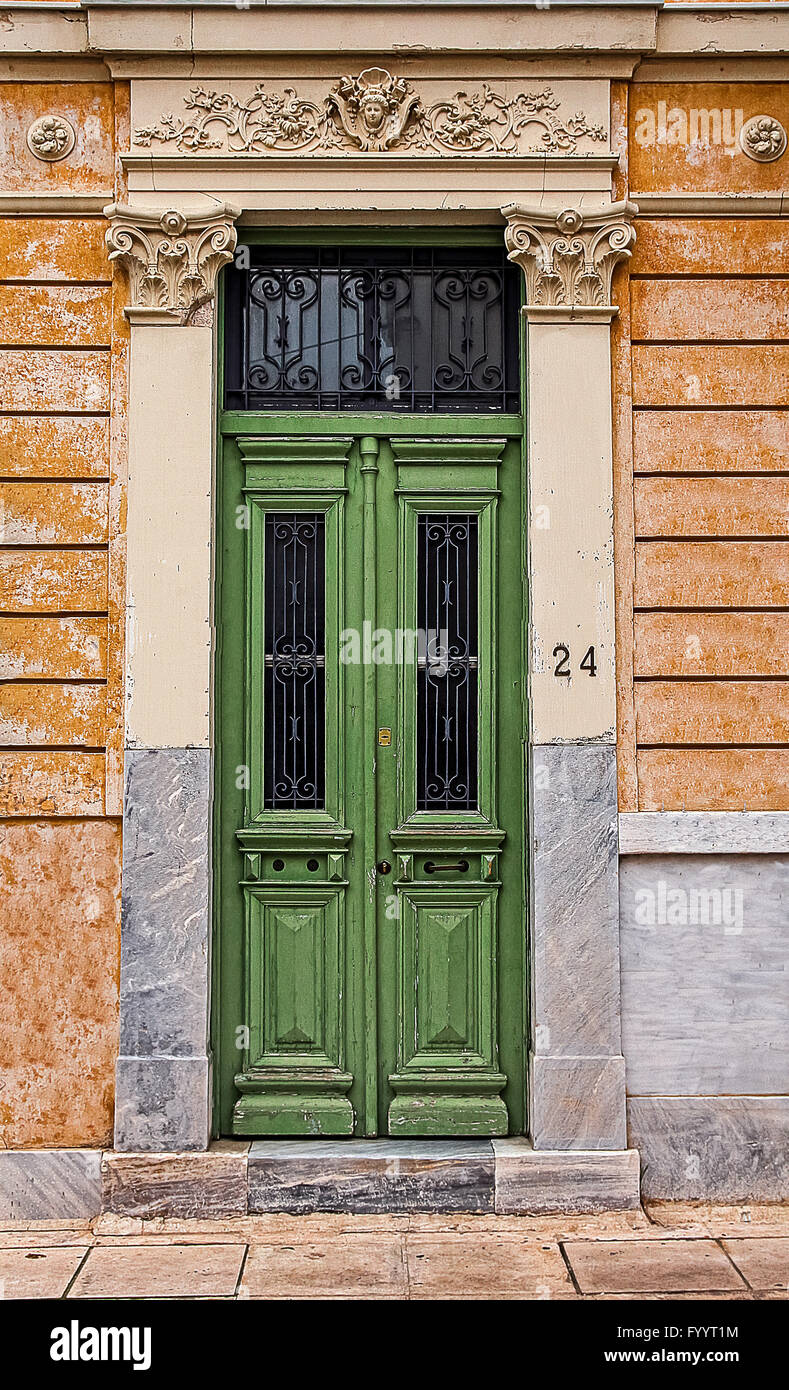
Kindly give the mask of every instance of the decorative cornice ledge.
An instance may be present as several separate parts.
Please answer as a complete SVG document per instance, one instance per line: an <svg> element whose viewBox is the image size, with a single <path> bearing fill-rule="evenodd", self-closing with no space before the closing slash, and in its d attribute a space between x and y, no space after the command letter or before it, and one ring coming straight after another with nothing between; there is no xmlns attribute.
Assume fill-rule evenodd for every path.
<svg viewBox="0 0 789 1390"><path fill-rule="evenodd" d="M507 204L501 211L507 222L505 237L509 259L522 267L526 282L526 317L532 321L610 321L618 311L612 303L612 277L615 266L630 257L636 234L631 222L639 210L634 203L623 201L592 211L568 209L558 213L520 203Z"/></svg>
<svg viewBox="0 0 789 1390"><path fill-rule="evenodd" d="M688 812L641 812L619 813L619 849L621 855L652 854L789 854L789 811L720 812L716 811Z"/></svg>
<svg viewBox="0 0 789 1390"><path fill-rule="evenodd" d="M211 321L213 298L219 269L232 259L237 239L234 222L239 210L225 204L218 204L207 212L163 211L110 203L103 212L111 224L105 238L111 260L123 266L129 276L130 304L125 313L132 323L179 323L193 326Z"/></svg>

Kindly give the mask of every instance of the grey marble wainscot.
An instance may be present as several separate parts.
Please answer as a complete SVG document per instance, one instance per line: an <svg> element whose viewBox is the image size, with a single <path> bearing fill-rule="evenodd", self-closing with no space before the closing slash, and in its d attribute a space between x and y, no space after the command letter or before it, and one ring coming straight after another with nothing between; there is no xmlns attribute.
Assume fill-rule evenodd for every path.
<svg viewBox="0 0 789 1390"><path fill-rule="evenodd" d="M784 855L668 855L628 856L620 867L622 1000L623 1036L629 1095L780 1095L789 1089L789 914L789 857Z"/></svg>
<svg viewBox="0 0 789 1390"><path fill-rule="evenodd" d="M90 1219L98 1215L101 1209L101 1152L97 1150L71 1150L0 1150L0 1220L9 1221L67 1220Z"/></svg>
<svg viewBox="0 0 789 1390"><path fill-rule="evenodd" d="M122 1150L205 1149L209 1136L210 1055L208 1041L210 934L209 896L210 874L210 751L188 749L126 750L121 951L120 1046L116 1077L117 1091L115 1145Z"/></svg>
<svg viewBox="0 0 789 1390"><path fill-rule="evenodd" d="M626 1141L624 1063L621 1053L618 915L617 793L615 748L611 745L582 743L538 746L532 750L531 809L532 975L531 1134L535 1149L624 1149Z"/></svg>
<svg viewBox="0 0 789 1390"><path fill-rule="evenodd" d="M789 1197L789 1098L782 1096L687 1096L679 1097L633 1097L627 1102L630 1143L641 1152L642 1194L646 1199L699 1200L707 1202L787 1201Z"/></svg>

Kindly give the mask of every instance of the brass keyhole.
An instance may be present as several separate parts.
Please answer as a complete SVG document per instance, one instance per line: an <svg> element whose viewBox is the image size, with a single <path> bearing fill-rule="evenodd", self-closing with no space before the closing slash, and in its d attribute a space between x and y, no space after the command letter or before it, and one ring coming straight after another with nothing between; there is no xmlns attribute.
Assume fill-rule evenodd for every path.
<svg viewBox="0 0 789 1390"><path fill-rule="evenodd" d="M387 875L391 872L391 863L385 860L381 860L377 865L378 874Z"/></svg>

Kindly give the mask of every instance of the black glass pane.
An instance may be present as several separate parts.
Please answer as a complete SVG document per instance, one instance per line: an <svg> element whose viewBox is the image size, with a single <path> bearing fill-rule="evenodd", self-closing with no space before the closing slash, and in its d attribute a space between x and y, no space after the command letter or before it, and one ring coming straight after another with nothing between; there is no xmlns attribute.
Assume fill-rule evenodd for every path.
<svg viewBox="0 0 789 1390"><path fill-rule="evenodd" d="M323 514L267 514L265 525L265 619L264 658L265 664L264 809L324 809L325 689L325 551Z"/></svg>
<svg viewBox="0 0 789 1390"><path fill-rule="evenodd" d="M477 808L478 645L478 516L452 513L418 517L418 622L423 634L417 670L417 808L424 810L468 810Z"/></svg>
<svg viewBox="0 0 789 1390"><path fill-rule="evenodd" d="M233 265L228 269L225 380L227 409L343 410L380 409L415 412L484 410L514 412L519 411L518 342L519 271L500 253L480 248L454 251L436 248L307 248L280 253L263 247L249 247L249 268Z"/></svg>

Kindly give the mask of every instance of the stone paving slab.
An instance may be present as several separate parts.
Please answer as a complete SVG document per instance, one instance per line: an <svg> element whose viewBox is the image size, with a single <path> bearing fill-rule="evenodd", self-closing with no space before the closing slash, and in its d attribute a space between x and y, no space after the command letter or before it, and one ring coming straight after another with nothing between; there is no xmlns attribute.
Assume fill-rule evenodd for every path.
<svg viewBox="0 0 789 1390"><path fill-rule="evenodd" d="M0 1249L0 1299L47 1298L59 1298L63 1296L90 1247L84 1244L80 1246L65 1245L58 1247L27 1246Z"/></svg>
<svg viewBox="0 0 789 1390"><path fill-rule="evenodd" d="M551 1217L420 1213L264 1215L207 1220L155 1218L149 1221L105 1213L88 1227L84 1222L58 1223L58 1229L43 1229L43 1223L23 1221L0 1233L0 1279L6 1278L6 1297L147 1298L399 1300L650 1299L782 1300L789 1297L789 1209L705 1208L700 1204L678 1204L671 1209Z"/></svg>
<svg viewBox="0 0 789 1390"><path fill-rule="evenodd" d="M360 1235L352 1239L329 1238L317 1243L250 1247L240 1290L241 1297L260 1298L322 1298L329 1295L359 1298L386 1296L403 1299L408 1289L402 1238L382 1235Z"/></svg>
<svg viewBox="0 0 789 1390"><path fill-rule="evenodd" d="M452 1298L461 1293L467 1297L497 1299L505 1295L527 1299L574 1297L575 1292L558 1245L534 1239L528 1240L493 1235L432 1237L409 1235L405 1239L409 1283L413 1294L421 1298Z"/></svg>
<svg viewBox="0 0 789 1390"><path fill-rule="evenodd" d="M762 1237L746 1239L727 1239L721 1242L740 1272L753 1289L789 1292L789 1238Z"/></svg>
<svg viewBox="0 0 789 1390"><path fill-rule="evenodd" d="M566 1243L564 1249L582 1293L656 1293L724 1291L744 1289L745 1283L720 1246L714 1241L702 1238L693 1240L663 1240L584 1242L575 1241Z"/></svg>
<svg viewBox="0 0 789 1390"><path fill-rule="evenodd" d="M128 1299L213 1297L235 1294L246 1247L242 1244L171 1245L166 1248L130 1243L123 1247L96 1246L91 1251L70 1292L72 1298L124 1297Z"/></svg>

